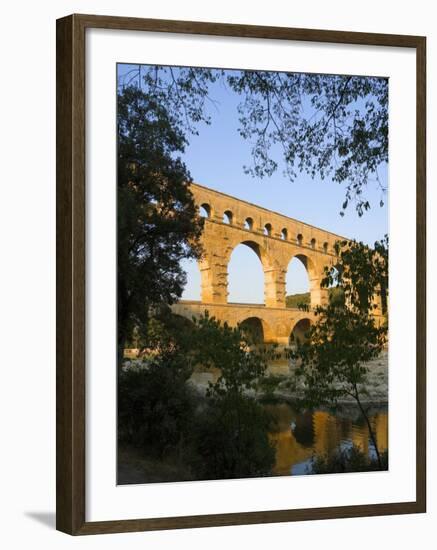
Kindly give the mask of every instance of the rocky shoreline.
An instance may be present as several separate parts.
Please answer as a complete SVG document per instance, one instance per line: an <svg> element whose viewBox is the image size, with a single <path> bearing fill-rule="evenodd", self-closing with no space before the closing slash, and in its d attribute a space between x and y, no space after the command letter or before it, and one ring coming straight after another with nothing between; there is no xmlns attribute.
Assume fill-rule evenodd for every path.
<svg viewBox="0 0 437 550"><path fill-rule="evenodd" d="M363 404L379 406L388 404L388 352L384 351L378 358L368 363L369 371L369 375L367 387L367 392L362 391L360 396ZM299 395L293 387L291 372L290 374L270 375L277 380L277 385L275 389L269 393L270 397L278 400L292 402L298 399ZM209 382L213 382L216 377L216 373L206 372L198 372L193 375L191 381L194 387L201 393L205 393ZM347 397L339 400L339 403L344 405L357 403L352 397ZM265 397L265 393L259 392L256 397L262 398Z"/></svg>
<svg viewBox="0 0 437 550"><path fill-rule="evenodd" d="M366 389L361 388L360 399L363 404L383 405L388 403L388 353L385 351L376 359L368 363L369 373ZM284 380L279 383L277 388L274 393L275 397L288 401L296 400L299 396L297 392L289 388L289 380L285 376ZM341 404L351 404L356 403L354 397L345 397L337 401Z"/></svg>

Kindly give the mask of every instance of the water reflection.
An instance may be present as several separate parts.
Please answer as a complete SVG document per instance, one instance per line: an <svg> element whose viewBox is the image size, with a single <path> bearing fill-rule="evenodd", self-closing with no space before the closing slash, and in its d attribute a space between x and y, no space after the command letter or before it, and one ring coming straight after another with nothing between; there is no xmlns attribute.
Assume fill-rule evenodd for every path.
<svg viewBox="0 0 437 550"><path fill-rule="evenodd" d="M346 447L354 444L359 447L370 456L374 456L374 450L369 438L368 428L358 410L351 406L335 415L322 410L308 411L297 413L288 403L274 404L265 406L275 420L275 430L270 433L271 440L275 442L276 448L276 464L274 470L275 475L298 475L307 473L311 458L314 454L321 455L329 455L338 447ZM388 447L388 415L386 407L373 408L369 415L373 430L375 434L379 451L383 453Z"/></svg>

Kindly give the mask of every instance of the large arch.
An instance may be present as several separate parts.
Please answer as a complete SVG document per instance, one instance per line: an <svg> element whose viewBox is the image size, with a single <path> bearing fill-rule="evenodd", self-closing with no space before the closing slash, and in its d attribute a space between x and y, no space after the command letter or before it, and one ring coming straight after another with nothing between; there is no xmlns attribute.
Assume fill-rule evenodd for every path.
<svg viewBox="0 0 437 550"><path fill-rule="evenodd" d="M301 304L306 303L306 294L310 295L310 276L304 262L296 256L293 256L289 262L286 271L285 281L286 299L286 307L297 308ZM310 302L308 298L308 306Z"/></svg>
<svg viewBox="0 0 437 550"><path fill-rule="evenodd" d="M243 245L250 249L256 254L260 261L264 269L269 268L271 263L268 253L266 249L263 245L261 239L250 239L242 238L240 239L236 239L232 244L228 260L229 261L230 257L234 251L238 246Z"/></svg>
<svg viewBox="0 0 437 550"><path fill-rule="evenodd" d="M289 346L295 346L305 343L307 340L307 334L311 326L311 319L305 317L296 322L292 328L290 332L289 339Z"/></svg>
<svg viewBox="0 0 437 550"><path fill-rule="evenodd" d="M310 279L311 279L317 276L316 266L315 263L311 257L305 254L304 254L299 253L294 255L291 259L291 260L296 259L300 261L305 268L307 272Z"/></svg>
<svg viewBox="0 0 437 550"><path fill-rule="evenodd" d="M262 260L262 252L260 246L253 241L242 241L233 248L229 256L227 263L227 303L243 303L264 304L264 270Z"/></svg>
<svg viewBox="0 0 437 550"><path fill-rule="evenodd" d="M276 248L266 241L266 237L262 235L255 235L249 239L244 238L241 234L241 238L235 239L230 247L231 253L238 246L242 244L253 250L260 260L264 273L264 295L261 302L267 307L285 307L285 279L284 270L282 267L282 260L279 256Z"/></svg>
<svg viewBox="0 0 437 550"><path fill-rule="evenodd" d="M272 330L270 326L266 321L259 317L253 316L245 319L238 323L239 327L246 333L249 340L253 345L258 345L271 342L273 339L273 334Z"/></svg>
<svg viewBox="0 0 437 550"><path fill-rule="evenodd" d="M320 267L313 258L313 255L309 254L297 253L291 257L287 265L287 270L294 259L298 259L307 272L309 287L308 289L310 293L310 307L313 308L318 305L322 305L328 301L328 293L327 289L321 288L321 283L323 276L323 268Z"/></svg>
<svg viewBox="0 0 437 550"><path fill-rule="evenodd" d="M254 235L253 238L247 239L242 235L234 233L229 237L224 238L222 234L216 244L216 237L210 234L206 238L209 245L199 263L201 275L201 301L204 303L265 303L266 287L267 283L266 278L271 271L269 254L263 245L261 237ZM259 294L259 299L255 300L246 299L246 302L237 297L233 296L232 283L229 293L229 265L231 261L233 252L241 245L243 245L255 253L258 258L263 274L261 275L263 282L263 292ZM222 224L226 227L232 228L231 224ZM258 265L252 264L253 269L258 269ZM252 275L249 279L253 279Z"/></svg>

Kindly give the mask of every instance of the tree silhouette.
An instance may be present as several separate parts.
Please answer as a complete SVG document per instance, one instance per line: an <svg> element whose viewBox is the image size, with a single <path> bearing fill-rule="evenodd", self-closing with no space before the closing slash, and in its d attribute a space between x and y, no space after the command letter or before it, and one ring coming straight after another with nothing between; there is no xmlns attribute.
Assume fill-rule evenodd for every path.
<svg viewBox="0 0 437 550"><path fill-rule="evenodd" d="M241 98L238 110L239 134L252 143L252 160L244 166L245 172L259 178L270 176L278 169L277 146L281 149L286 175L294 181L300 172L323 179L329 177L334 181L345 185L345 195L340 214L353 202L359 217L371 206L364 192L368 184L375 184L380 189L380 205L383 206L386 190L378 175L378 169L388 161L388 79L379 77L308 74L298 73L147 66L139 66L122 76L120 87L133 81L151 97L157 97L172 112L187 133L198 133L198 122L212 123L207 104L215 105L211 92L211 85L218 80Z"/></svg>
<svg viewBox="0 0 437 550"><path fill-rule="evenodd" d="M363 395L367 394L369 368L367 363L380 355L386 342L387 332L387 324L381 319L375 318L375 298L381 297L381 286L387 280L388 258L387 246L388 242L387 238L375 245L374 249L355 241L344 241L337 244L339 256L336 265L326 269L326 276L321 285L328 286L335 282L344 294L344 301L331 302L326 306L320 306L315 309L316 321L308 330L306 341L291 353L298 365L295 371L295 382L304 404L310 407L323 406L336 407L339 400L345 397L350 397L355 400L366 423L381 469L382 462L377 443L367 412L363 404Z"/></svg>
<svg viewBox="0 0 437 550"><path fill-rule="evenodd" d="M147 342L147 329L150 312L161 303L171 304L181 295L187 278L179 263L184 258L200 257L201 249L199 242L203 222L198 213L189 186L191 178L189 172L179 156L186 144L185 135L176 116L160 102L136 88L130 87L118 93L118 155L117 208L118 238L117 244L118 262L118 349L120 366L125 342L135 331L137 340L144 346Z"/></svg>

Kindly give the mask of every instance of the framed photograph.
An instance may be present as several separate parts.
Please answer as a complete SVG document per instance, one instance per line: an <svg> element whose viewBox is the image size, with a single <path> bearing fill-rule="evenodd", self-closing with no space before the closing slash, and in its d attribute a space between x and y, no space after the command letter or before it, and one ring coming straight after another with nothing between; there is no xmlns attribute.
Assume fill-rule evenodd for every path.
<svg viewBox="0 0 437 550"><path fill-rule="evenodd" d="M73 535L412 513L426 511L425 250L426 194L426 44L425 37L84 15L73 15L57 20L57 529Z"/></svg>

